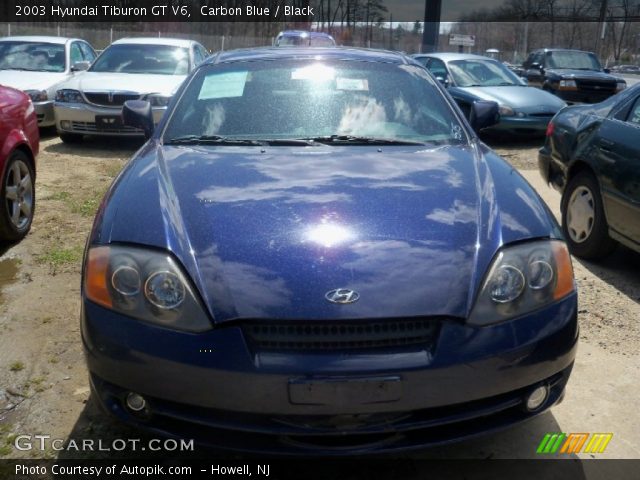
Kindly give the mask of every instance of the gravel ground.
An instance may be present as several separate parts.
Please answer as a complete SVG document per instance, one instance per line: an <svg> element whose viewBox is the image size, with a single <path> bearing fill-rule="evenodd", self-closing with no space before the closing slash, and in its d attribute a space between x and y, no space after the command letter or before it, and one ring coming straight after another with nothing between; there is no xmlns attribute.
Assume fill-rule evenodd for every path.
<svg viewBox="0 0 640 480"><path fill-rule="evenodd" d="M80 146L68 147L50 132L44 134L39 158L37 186L38 204L32 232L23 242L13 246L0 246L0 457L25 458L79 457L84 454L58 453L50 448L23 452L13 448L13 438L18 434L49 434L52 438L97 439L145 437L105 418L90 401L86 370L83 362L79 331L79 300L80 260L85 239L103 192L140 143L105 140L93 140ZM481 458L535 458L535 449L545 431L612 431L617 435L605 454L607 458L640 458L640 425L637 418L636 406L640 391L640 357L637 349L640 339L640 255L621 248L604 262L597 264L573 260L580 293L581 346L566 401L538 419L499 435L430 451L425 456ZM559 197L539 180L536 163L538 142L493 144L497 151L530 180L557 213ZM101 456L97 452L83 456Z"/></svg>

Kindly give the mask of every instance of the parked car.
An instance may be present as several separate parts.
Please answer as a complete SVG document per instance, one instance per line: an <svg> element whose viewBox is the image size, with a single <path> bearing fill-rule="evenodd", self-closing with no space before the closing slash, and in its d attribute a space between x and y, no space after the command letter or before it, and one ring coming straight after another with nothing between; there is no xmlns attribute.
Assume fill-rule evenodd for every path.
<svg viewBox="0 0 640 480"><path fill-rule="evenodd" d="M611 75L607 69L603 69L595 53L585 51L561 49L540 49L531 53L523 65L524 75L530 85L539 87L556 95L570 103L596 103L602 101L626 88L626 83L624 79Z"/></svg>
<svg viewBox="0 0 640 480"><path fill-rule="evenodd" d="M59 84L73 77L79 72L86 70L97 56L91 45L82 39L46 36L15 36L0 38L0 84L13 87L21 90L28 94L32 100L35 108L39 126L44 127L55 125L54 110L54 100L56 91Z"/></svg>
<svg viewBox="0 0 640 480"><path fill-rule="evenodd" d="M549 121L566 103L550 93L528 86L501 62L483 56L455 53L413 54L416 60L423 65L447 87L448 91L468 118L472 103L479 100L495 101L499 104L500 120L498 124L491 127L485 131L524 134L544 134Z"/></svg>
<svg viewBox="0 0 640 480"><path fill-rule="evenodd" d="M191 74L155 130L149 101L128 101L122 110L125 125L145 129L150 137L110 188L96 216L84 259L82 287L82 334L94 397L107 412L132 425L221 447L267 452L339 454L398 450L448 442L524 421L560 402L570 373L578 340L576 293L569 254L557 223L533 188L510 166L481 142L445 91L426 70L398 52L335 48L272 48L221 52ZM497 107L492 101L473 104L475 127L494 121Z"/></svg>
<svg viewBox="0 0 640 480"><path fill-rule="evenodd" d="M611 70L612 71L618 74L640 74L640 66L634 65L619 65L612 67Z"/></svg>
<svg viewBox="0 0 640 480"><path fill-rule="evenodd" d="M151 102L155 121L160 120L173 94L191 70L208 56L207 50L195 41L166 38L125 38L115 42L104 51L86 73L59 86L55 100L56 127L62 141L73 144L82 140L84 134L101 135L142 136L142 132L122 125L121 111L124 101L132 99L147 99Z"/></svg>
<svg viewBox="0 0 640 480"><path fill-rule="evenodd" d="M305 47L328 47L337 45L334 39L330 34L319 32L312 32L296 30L282 31L278 34L274 42L274 46Z"/></svg>
<svg viewBox="0 0 640 480"><path fill-rule="evenodd" d="M602 258L612 251L618 242L640 252L640 83L625 91L599 104L588 106L577 106L564 109L550 123L546 141L539 154L539 167L543 178L562 193L562 225L570 250L574 255L587 259Z"/></svg>
<svg viewBox="0 0 640 480"><path fill-rule="evenodd" d="M35 181L36 159L39 149L39 137L38 122L33 104L26 93L9 87L0 86L0 151L0 237L0 241L17 241L23 238L29 231L32 223L35 206Z"/></svg>

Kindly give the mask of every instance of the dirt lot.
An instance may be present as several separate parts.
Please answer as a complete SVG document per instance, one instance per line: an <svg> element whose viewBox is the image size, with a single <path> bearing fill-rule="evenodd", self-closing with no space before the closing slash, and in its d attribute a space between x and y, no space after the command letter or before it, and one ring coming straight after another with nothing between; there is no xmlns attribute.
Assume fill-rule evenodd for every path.
<svg viewBox="0 0 640 480"><path fill-rule="evenodd" d="M37 185L38 203L32 232L22 243L12 246L0 246L0 458L38 458L96 456L114 456L109 454L58 453L49 448L44 450L18 451L13 447L14 436L46 434L54 438L92 439L141 438L140 434L113 423L102 415L89 400L87 373L83 362L79 330L80 260L84 243L96 209L105 190L141 142L103 141L95 140L80 146L68 147L50 132L44 134L39 160ZM425 452L425 457L480 458L534 458L537 445L546 432L614 432L614 437L603 457L610 458L640 458L640 417L637 412L637 401L640 395L640 255L622 248L600 265L573 260L580 292L579 320L581 327L581 343L575 368L564 403L530 422L501 434ZM536 170L536 144L495 144L496 149L534 184L554 211L558 210L559 197L541 182Z"/></svg>

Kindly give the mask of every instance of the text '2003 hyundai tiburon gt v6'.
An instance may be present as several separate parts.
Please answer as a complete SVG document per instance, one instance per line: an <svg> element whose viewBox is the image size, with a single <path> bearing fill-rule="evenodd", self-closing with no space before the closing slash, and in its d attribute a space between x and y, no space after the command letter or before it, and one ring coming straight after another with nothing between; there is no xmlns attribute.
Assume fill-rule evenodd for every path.
<svg viewBox="0 0 640 480"><path fill-rule="evenodd" d="M196 69L184 82L160 124L154 127L151 105L141 100L124 104L124 124L146 131L150 138L110 188L98 212L84 258L82 297L82 333L94 397L107 411L126 422L154 432L193 438L204 444L242 450L292 454L337 454L400 450L448 442L511 425L545 411L561 399L573 364L578 335L575 285L570 258L559 227L533 188L511 167L481 142L441 85L421 66L399 53L355 49L279 47L220 53ZM471 117L477 130L497 122L497 103L475 102Z"/></svg>

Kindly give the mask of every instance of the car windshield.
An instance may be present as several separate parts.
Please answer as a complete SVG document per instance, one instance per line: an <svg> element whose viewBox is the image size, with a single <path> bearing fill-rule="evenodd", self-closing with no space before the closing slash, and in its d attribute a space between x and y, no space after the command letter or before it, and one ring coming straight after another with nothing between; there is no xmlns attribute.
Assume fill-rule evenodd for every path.
<svg viewBox="0 0 640 480"><path fill-rule="evenodd" d="M602 68L597 58L593 53L576 51L552 51L547 53L547 68L570 69L593 70L600 71Z"/></svg>
<svg viewBox="0 0 640 480"><path fill-rule="evenodd" d="M111 72L135 74L187 75L189 70L189 56L188 49L164 45L124 44L115 44L106 49L96 60L89 71L96 72Z"/></svg>
<svg viewBox="0 0 640 480"><path fill-rule="evenodd" d="M375 62L304 60L271 61L267 60L217 65L201 68L187 87L170 117L164 136L165 143L193 139L221 140L240 139L270 140L283 139L317 142L367 143L371 141L460 143L466 141L464 130L442 94L426 71L418 66Z"/></svg>
<svg viewBox="0 0 640 480"><path fill-rule="evenodd" d="M468 59L466 60L456 60L448 63L450 72L456 85L460 87L481 86L496 86L523 85L517 76L502 64L496 61L490 60L484 60Z"/></svg>
<svg viewBox="0 0 640 480"><path fill-rule="evenodd" d="M0 43L0 70L16 70L33 71L56 72L64 72L66 67L65 52L65 48L63 44L31 42L4 41Z"/></svg>

